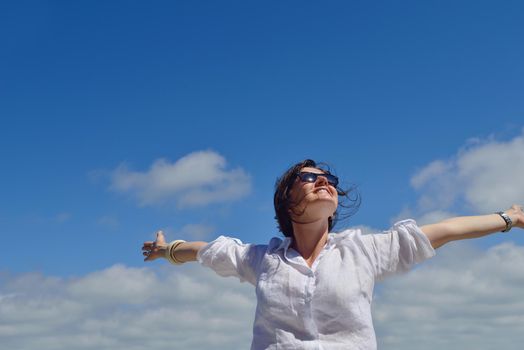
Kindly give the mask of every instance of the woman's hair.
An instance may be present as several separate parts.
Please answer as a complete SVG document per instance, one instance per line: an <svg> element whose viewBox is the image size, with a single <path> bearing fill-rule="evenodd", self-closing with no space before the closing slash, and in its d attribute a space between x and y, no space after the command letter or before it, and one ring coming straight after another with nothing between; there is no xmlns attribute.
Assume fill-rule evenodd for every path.
<svg viewBox="0 0 524 350"><path fill-rule="evenodd" d="M289 210L292 205L289 193L297 176L301 169L307 167L311 167L319 169L328 174L331 174L328 164L322 163L317 163L313 160L307 159L297 163L289 168L281 177L277 178L275 185L274 202L275 214L275 219L277 220L278 228L286 237L293 237L293 229L292 222ZM347 189L341 189L338 184L336 188L339 198L339 206L345 209L344 213L339 214L339 209L328 219L329 231L332 230L340 218L345 219L353 215L359 208L361 201L361 197L357 189L354 185ZM349 197L354 193L354 198Z"/></svg>

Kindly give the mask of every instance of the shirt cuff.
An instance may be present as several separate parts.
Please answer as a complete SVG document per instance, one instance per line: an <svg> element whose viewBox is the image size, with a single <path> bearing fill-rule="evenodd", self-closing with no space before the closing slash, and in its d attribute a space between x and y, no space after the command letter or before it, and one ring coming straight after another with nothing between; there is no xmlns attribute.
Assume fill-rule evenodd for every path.
<svg viewBox="0 0 524 350"><path fill-rule="evenodd" d="M436 255L436 252L431 243L429 239L419 227L414 219L404 219L406 220L401 220L395 223L393 226L394 229L402 231L402 228L408 232L416 241L417 245L420 249L421 255L417 260L421 261L422 260L428 259Z"/></svg>

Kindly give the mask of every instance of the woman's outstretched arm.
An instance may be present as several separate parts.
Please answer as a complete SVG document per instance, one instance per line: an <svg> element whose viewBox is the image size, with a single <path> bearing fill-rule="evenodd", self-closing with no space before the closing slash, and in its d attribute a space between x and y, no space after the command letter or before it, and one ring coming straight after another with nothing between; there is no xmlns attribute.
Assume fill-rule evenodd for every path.
<svg viewBox="0 0 524 350"><path fill-rule="evenodd" d="M144 261L151 261L160 258L165 258L166 254L166 249L168 245L165 240L165 238L162 231L157 231L156 241L148 241L144 242L142 249L145 257ZM184 242L176 246L172 254L175 255L178 261L182 262L197 261L197 254L200 248L201 248L207 244L207 242L199 241L193 242Z"/></svg>
<svg viewBox="0 0 524 350"><path fill-rule="evenodd" d="M481 237L493 233L503 231L506 227L506 221L498 214L488 214L490 215L472 216L466 216L447 219L438 223L421 226L420 228L429 239L434 249L438 248L446 243L451 241ZM509 209L504 212L509 216L513 223L513 228L524 228L524 214L522 206L514 205Z"/></svg>

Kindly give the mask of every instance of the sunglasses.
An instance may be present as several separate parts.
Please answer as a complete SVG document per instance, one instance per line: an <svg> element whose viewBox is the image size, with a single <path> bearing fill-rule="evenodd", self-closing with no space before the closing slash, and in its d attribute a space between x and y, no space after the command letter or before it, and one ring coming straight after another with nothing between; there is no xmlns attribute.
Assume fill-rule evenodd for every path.
<svg viewBox="0 0 524 350"><path fill-rule="evenodd" d="M331 186L335 187L337 186L339 181L338 177L335 176L331 174L321 173L303 172L299 172L296 174L300 179L301 181L306 182L312 183L316 182L318 177L320 176L326 178L326 179Z"/></svg>

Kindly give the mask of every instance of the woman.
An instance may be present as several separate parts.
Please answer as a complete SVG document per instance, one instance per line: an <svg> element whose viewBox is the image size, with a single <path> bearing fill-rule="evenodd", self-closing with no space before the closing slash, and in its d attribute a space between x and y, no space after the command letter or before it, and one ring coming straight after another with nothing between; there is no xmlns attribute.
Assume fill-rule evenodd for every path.
<svg viewBox="0 0 524 350"><path fill-rule="evenodd" d="M340 233L330 233L338 216L339 198L347 197L348 193L339 188L337 178L310 159L293 165L277 182L274 200L277 222L286 239L272 238L267 245L244 244L237 239L221 236L212 242L187 242L179 240L167 244L160 230L155 242L145 242L143 248L146 262L163 257L176 264L197 260L223 276L236 276L242 281L246 280L256 287L257 306L253 329L252 349L376 349L376 341L371 316L371 306L374 283L388 275L407 270L415 264L435 255L435 249L450 241L478 237L499 231L509 231L512 226L524 228L524 214L521 206L514 205L505 212L481 216L457 217L434 224L418 227L412 219L396 222L391 229L380 234L362 235L360 230L347 230Z"/></svg>

